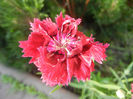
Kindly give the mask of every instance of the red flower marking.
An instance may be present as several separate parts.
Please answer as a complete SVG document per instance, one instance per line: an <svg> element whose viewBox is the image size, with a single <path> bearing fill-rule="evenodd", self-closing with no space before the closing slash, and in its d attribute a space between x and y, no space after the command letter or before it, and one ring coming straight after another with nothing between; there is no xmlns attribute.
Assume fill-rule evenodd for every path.
<svg viewBox="0 0 133 99"><path fill-rule="evenodd" d="M109 45L107 43L103 45L102 43L96 42L95 43L94 38L85 36L82 32L78 31L78 25L80 24L81 20L80 18L76 20L67 15L66 15L64 19L62 13L59 14L61 15L57 15L56 22L56 23L52 22L50 18L48 18L45 20L41 21L38 19L34 19L34 23L31 23L31 28L32 32L29 36L27 41L22 41L18 42L20 43L19 47L23 48L23 53L24 53L23 57L32 57L32 58L29 63L34 63L42 73L42 77L41 77L43 82L46 82L47 85L53 86L57 84L68 85L68 84L71 80L72 77L77 77L78 81L82 80L85 81L86 79L90 79L90 73L95 70L94 69L94 60L102 65L102 61L107 57L105 53L106 49Z"/></svg>

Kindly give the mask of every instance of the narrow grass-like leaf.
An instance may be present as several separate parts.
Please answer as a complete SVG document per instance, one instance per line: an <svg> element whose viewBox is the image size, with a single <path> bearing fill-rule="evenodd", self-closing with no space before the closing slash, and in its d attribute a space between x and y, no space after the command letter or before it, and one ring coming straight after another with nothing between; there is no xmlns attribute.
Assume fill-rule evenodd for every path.
<svg viewBox="0 0 133 99"><path fill-rule="evenodd" d="M133 82L133 78L129 78L126 80L122 80L123 83L128 82Z"/></svg>
<svg viewBox="0 0 133 99"><path fill-rule="evenodd" d="M127 87L124 85L121 79L115 71L111 68L110 69L111 71L118 81L121 87L125 89L127 91L128 91Z"/></svg>
<svg viewBox="0 0 133 99"><path fill-rule="evenodd" d="M71 81L70 86L81 89L84 88L84 85L82 85L74 83L73 84Z"/></svg>
<svg viewBox="0 0 133 99"><path fill-rule="evenodd" d="M36 75L42 75L42 73L41 72L37 72Z"/></svg>
<svg viewBox="0 0 133 99"><path fill-rule="evenodd" d="M59 86L58 84L50 93L50 94L54 93L54 92L62 87L62 85Z"/></svg>
<svg viewBox="0 0 133 99"><path fill-rule="evenodd" d="M98 82L91 80L88 82L91 83L91 84L99 87L104 88L111 90L116 90L120 89L120 86L112 84L102 84Z"/></svg>
<svg viewBox="0 0 133 99"><path fill-rule="evenodd" d="M133 68L133 62L131 62L128 66L126 70L125 70L123 75L126 74L124 75L129 75L131 71Z"/></svg>

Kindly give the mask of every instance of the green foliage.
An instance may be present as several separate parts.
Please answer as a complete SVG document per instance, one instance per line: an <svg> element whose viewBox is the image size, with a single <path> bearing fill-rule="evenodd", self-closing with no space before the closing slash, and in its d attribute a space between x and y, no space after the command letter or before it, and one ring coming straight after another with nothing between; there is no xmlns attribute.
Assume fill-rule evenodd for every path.
<svg viewBox="0 0 133 99"><path fill-rule="evenodd" d="M44 5L44 3L43 5L44 0L1 0L0 5L0 17L2 20L1 19L0 23L2 27L7 27L7 28L12 30L14 28L16 29L25 31L24 26L27 30L27 26L29 29L29 22L33 20L33 18L38 17L39 17L40 12L39 14L39 12Z"/></svg>
<svg viewBox="0 0 133 99"><path fill-rule="evenodd" d="M91 9L91 11L94 15L94 17L98 23L106 25L113 23L119 19L121 18L122 11L126 6L126 0L95 0L90 3ZM93 6L91 5L93 2Z"/></svg>
<svg viewBox="0 0 133 99"><path fill-rule="evenodd" d="M46 17L47 14L43 13L40 12L44 5L44 0L1 0L0 5L0 27L3 29L0 29L0 42L2 42L2 44L0 44L0 50L1 48L0 57L1 61L2 61L5 63L15 67L22 70L30 71L32 67L33 66L27 66L28 64L28 60L26 59L22 59L21 57L22 53L21 51L23 50L18 47L19 44L18 41L21 41L26 39L29 33L30 33L29 28L30 27L29 22L33 21L33 18L42 18Z"/></svg>
<svg viewBox="0 0 133 99"><path fill-rule="evenodd" d="M49 99L44 93L40 92L33 87L34 86L29 86L24 84L21 82L20 82L14 78L10 76L6 75L0 75L0 78L2 82L6 84L10 84L11 85L13 90L16 91L23 91L27 92L27 93L38 97L38 99Z"/></svg>
<svg viewBox="0 0 133 99"><path fill-rule="evenodd" d="M121 89L125 94L126 98L127 99L129 99L131 97L130 86L130 82L132 82L133 80L132 76L131 78L128 77L132 75L131 72L133 69L133 63L132 61L122 73L122 70L118 76L118 72L117 74L116 71L111 68L110 69L111 72L115 78L111 77L110 78L108 77L101 77L101 73L99 71L96 75L92 74L91 80L89 80L85 82L79 81L81 82L77 82L77 80L76 80L69 85L71 86L78 89L82 89L81 93L81 97L79 98L84 99L88 99L86 98L91 99L119 99L116 95L116 91Z"/></svg>
<svg viewBox="0 0 133 99"><path fill-rule="evenodd" d="M95 75L99 80L100 78L100 82L95 80L93 80L89 80L85 82L79 81L81 82L74 81L74 82L70 84L70 86L80 89L82 89L81 95L80 99L118 99L115 94L116 90L120 89L120 87L116 85L111 83L111 79L108 79L108 80L105 78L100 77L99 74L97 75ZM106 83L103 83L105 79L106 79ZM92 79L93 79L94 75L93 74Z"/></svg>
<svg viewBox="0 0 133 99"><path fill-rule="evenodd" d="M44 9L47 14L48 12L49 17L53 19L54 21L56 16L56 15L60 13L61 12L65 13L64 12L66 11L62 8L64 7L59 6L58 2L55 1L57 0L50 0L52 1L46 0L45 1L45 5L43 9Z"/></svg>
<svg viewBox="0 0 133 99"><path fill-rule="evenodd" d="M133 25L132 14L133 10L127 3L128 0L91 0L89 4L88 5L88 9L86 15L91 15L96 23L97 24L94 24L97 29L96 32L98 37L100 37L99 39L112 40L112 39L115 40L121 44L125 44L127 37L125 40L125 38L128 32L129 35L132 30Z"/></svg>

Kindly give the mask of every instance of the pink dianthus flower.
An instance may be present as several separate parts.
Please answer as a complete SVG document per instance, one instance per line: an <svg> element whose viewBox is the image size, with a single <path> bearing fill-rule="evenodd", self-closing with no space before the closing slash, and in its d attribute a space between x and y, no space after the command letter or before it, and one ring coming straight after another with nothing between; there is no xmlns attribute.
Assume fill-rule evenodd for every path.
<svg viewBox="0 0 133 99"><path fill-rule="evenodd" d="M105 60L106 56L105 51L106 53L106 48L110 45L108 44L103 44L97 41L95 42L93 37L92 36L88 37L78 30L78 26L81 22L81 19L75 19L67 15L66 14L64 18L61 12L59 16L58 14L56 18L56 23L52 22L53 21L49 18L45 18L47 19L41 21L38 19L34 19L34 21L31 25L31 29L32 31L28 38L28 40L18 42L20 43L19 47L23 48L23 53L24 53L23 57L31 57L31 59L29 63L34 63L37 67L40 72L42 72L42 77L41 77L43 82L46 82L47 85L53 86L58 84L67 85L71 81L72 77L76 77L78 81L82 80L85 81L86 79L90 79L90 73L95 70L94 69L94 61L98 62L98 63L102 64L102 61Z"/></svg>

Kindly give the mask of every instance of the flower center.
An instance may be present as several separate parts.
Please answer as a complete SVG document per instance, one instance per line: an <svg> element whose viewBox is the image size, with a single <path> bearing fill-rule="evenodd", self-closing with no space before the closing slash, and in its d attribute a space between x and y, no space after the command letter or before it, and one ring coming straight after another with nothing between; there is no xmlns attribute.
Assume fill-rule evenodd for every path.
<svg viewBox="0 0 133 99"><path fill-rule="evenodd" d="M69 56L72 54L71 51L72 50L76 47L76 41L77 41L75 37L71 37L70 35L66 35L64 34L60 36L55 37L57 38L53 37L53 38L49 43L47 49L49 52L54 52L61 51L65 53Z"/></svg>

